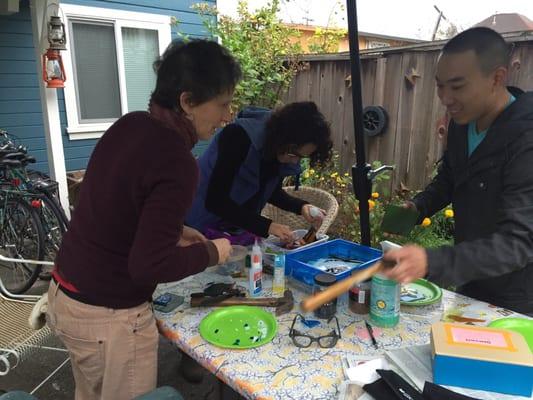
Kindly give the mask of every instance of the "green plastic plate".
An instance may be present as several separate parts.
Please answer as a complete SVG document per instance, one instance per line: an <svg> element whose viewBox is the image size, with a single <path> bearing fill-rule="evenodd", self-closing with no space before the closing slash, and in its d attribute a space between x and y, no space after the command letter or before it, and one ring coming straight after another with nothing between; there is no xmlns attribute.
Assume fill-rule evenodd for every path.
<svg viewBox="0 0 533 400"><path fill-rule="evenodd" d="M402 286L401 293L401 305L412 306L423 306L432 304L440 301L442 294L442 290L436 285L424 279L418 279L413 282Z"/></svg>
<svg viewBox="0 0 533 400"><path fill-rule="evenodd" d="M506 329L520 333L525 339L531 351L533 352L533 320L524 318L502 318L493 321L487 326L491 327L505 329Z"/></svg>
<svg viewBox="0 0 533 400"><path fill-rule="evenodd" d="M270 313L258 307L239 305L220 308L207 315L201 322L199 327L200 335L208 342L219 347L235 349L246 349L261 346L271 341L277 333L277 323L275 317Z"/></svg>

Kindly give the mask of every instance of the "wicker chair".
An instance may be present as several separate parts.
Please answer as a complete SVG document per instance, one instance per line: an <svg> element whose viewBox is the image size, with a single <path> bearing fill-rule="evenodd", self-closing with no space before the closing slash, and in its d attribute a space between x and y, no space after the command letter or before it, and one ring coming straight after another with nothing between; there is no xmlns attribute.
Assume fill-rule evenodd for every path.
<svg viewBox="0 0 533 400"><path fill-rule="evenodd" d="M329 228L337 216L338 210L338 203L334 196L327 192L317 188L306 186L300 186L297 191L293 186L283 188L291 196L303 199L316 206L325 210L326 212L323 222L317 233L322 234L326 234ZM262 211L262 215L273 220L275 222L284 224L289 226L293 229L309 229L309 223L301 216L280 209L268 203Z"/></svg>

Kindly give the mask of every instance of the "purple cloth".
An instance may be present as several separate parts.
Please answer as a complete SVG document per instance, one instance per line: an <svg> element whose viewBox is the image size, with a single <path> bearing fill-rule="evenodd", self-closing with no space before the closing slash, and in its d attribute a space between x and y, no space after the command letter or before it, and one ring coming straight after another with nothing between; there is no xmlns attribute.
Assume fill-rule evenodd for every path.
<svg viewBox="0 0 533 400"><path fill-rule="evenodd" d="M254 244L255 240L257 236L247 231L243 230L239 230L235 232L229 232L219 227L209 227L203 232L207 239L211 240L215 239L224 238L229 240L232 245L237 245L246 246Z"/></svg>

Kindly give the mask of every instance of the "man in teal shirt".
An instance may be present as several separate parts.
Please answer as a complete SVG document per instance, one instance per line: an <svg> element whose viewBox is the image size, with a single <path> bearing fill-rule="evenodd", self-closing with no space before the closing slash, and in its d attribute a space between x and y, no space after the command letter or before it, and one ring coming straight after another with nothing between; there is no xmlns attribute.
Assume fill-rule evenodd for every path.
<svg viewBox="0 0 533 400"><path fill-rule="evenodd" d="M470 157L473 152L479 145L483 141L486 136L488 129L480 131L477 130L477 121L473 121L468 123L468 156ZM508 106L517 99L511 94L509 94L509 101L507 105Z"/></svg>
<svg viewBox="0 0 533 400"><path fill-rule="evenodd" d="M508 46L499 34L489 28L472 28L457 35L444 46L437 65L436 78L439 98L452 119L448 130L447 147L436 176L423 192L414 197L410 205L418 210L421 218L429 217L451 203L455 214L455 245L431 249L412 245L387 253L384 258L396 261L397 265L387 273L389 277L403 283L425 277L445 287L454 285L460 293L516 311L533 315L533 93L525 93L518 89L506 87L509 58Z"/></svg>

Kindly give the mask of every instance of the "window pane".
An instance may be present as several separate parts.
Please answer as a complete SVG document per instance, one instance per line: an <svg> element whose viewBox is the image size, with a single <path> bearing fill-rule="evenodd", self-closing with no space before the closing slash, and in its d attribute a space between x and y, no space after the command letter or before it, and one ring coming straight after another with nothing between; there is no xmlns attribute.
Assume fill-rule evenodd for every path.
<svg viewBox="0 0 533 400"><path fill-rule="evenodd" d="M79 114L80 122L100 122L114 120L121 116L120 96L117 65L114 26L108 25L80 22L72 22L73 52Z"/></svg>
<svg viewBox="0 0 533 400"><path fill-rule="evenodd" d="M124 63L126 82L128 111L141 110L147 110L150 95L155 86L156 80L156 76L153 70L152 65L159 53L158 42L158 32L154 30L139 29L133 28L122 28L122 34L124 57Z"/></svg>

